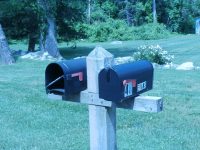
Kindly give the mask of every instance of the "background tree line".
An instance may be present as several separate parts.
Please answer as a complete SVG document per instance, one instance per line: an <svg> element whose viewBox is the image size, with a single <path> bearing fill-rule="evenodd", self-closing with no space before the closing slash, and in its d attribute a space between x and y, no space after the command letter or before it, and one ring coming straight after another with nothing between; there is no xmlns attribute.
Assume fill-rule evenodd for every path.
<svg viewBox="0 0 200 150"><path fill-rule="evenodd" d="M50 0L0 0L0 22L6 34L6 36L12 39L21 39L28 38L28 51L35 51L35 45L38 41L40 44L40 49L43 50L50 48L54 48L55 50L50 52L52 56L59 56L56 45L58 39L68 41L80 39L88 39L92 41L102 41L114 39L124 40L133 39L142 39L160 38L149 35L164 31L166 29L171 32L186 33L194 33L194 19L200 16L200 0L124 0ZM142 36L138 34L153 29L155 28L155 32L148 32ZM150 24L153 22L157 22L157 26Z"/></svg>

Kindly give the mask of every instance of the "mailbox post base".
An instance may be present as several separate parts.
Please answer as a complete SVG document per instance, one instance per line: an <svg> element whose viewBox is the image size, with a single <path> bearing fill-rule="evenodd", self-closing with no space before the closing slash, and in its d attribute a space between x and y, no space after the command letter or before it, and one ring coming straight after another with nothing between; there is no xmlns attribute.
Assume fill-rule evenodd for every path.
<svg viewBox="0 0 200 150"><path fill-rule="evenodd" d="M88 106L89 110L89 117L90 135L90 150L117 150L116 137L116 108L114 105L111 107L98 106L92 105L90 105Z"/></svg>

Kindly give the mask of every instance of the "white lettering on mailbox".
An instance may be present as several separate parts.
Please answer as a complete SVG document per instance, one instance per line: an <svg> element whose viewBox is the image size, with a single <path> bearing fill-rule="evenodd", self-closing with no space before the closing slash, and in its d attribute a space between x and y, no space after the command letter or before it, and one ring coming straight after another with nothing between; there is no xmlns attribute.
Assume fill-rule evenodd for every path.
<svg viewBox="0 0 200 150"><path fill-rule="evenodd" d="M129 82L125 84L124 91L124 97L131 96L133 91L133 87L132 82Z"/></svg>
<svg viewBox="0 0 200 150"><path fill-rule="evenodd" d="M137 92L139 92L145 89L146 89L146 81L143 82L138 84L137 85Z"/></svg>

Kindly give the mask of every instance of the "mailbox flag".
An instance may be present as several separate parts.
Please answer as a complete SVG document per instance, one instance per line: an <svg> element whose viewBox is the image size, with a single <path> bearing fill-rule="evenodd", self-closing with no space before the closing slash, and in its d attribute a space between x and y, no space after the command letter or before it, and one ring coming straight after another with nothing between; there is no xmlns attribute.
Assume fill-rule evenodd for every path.
<svg viewBox="0 0 200 150"><path fill-rule="evenodd" d="M134 79L130 79L128 80L124 80L123 83L124 87L126 84L131 82L132 83L132 87L136 87L136 80Z"/></svg>
<svg viewBox="0 0 200 150"><path fill-rule="evenodd" d="M79 77L79 81L83 81L83 72L77 72L79 73L74 73L70 76L73 77L77 77L78 76Z"/></svg>

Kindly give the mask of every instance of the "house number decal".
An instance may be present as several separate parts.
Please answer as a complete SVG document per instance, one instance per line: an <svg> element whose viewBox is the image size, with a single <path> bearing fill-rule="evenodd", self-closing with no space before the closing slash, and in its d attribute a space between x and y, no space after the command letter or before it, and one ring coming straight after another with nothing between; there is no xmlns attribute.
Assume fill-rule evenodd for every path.
<svg viewBox="0 0 200 150"><path fill-rule="evenodd" d="M131 96L133 93L132 94L133 90L133 86L132 82L127 83L125 84L124 93L124 97Z"/></svg>
<svg viewBox="0 0 200 150"><path fill-rule="evenodd" d="M139 92L147 88L146 87L147 84L145 80L144 82L137 84L137 92Z"/></svg>

